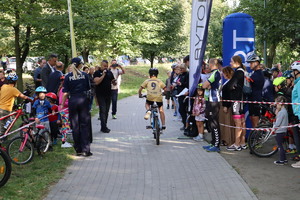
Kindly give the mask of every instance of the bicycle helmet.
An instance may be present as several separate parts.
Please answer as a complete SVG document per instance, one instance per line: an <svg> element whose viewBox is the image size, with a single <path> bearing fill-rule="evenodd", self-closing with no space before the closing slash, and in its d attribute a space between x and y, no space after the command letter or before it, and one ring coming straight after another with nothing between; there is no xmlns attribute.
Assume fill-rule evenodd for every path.
<svg viewBox="0 0 300 200"><path fill-rule="evenodd" d="M8 81L13 81L14 82L18 80L18 76L14 73L9 73L7 77L6 77Z"/></svg>
<svg viewBox="0 0 300 200"><path fill-rule="evenodd" d="M40 86L36 88L35 92L40 93L41 92L42 93L46 93L47 91L45 87L41 86Z"/></svg>
<svg viewBox="0 0 300 200"><path fill-rule="evenodd" d="M271 70L272 72L277 71L275 72L279 72L279 69L277 67L273 67Z"/></svg>
<svg viewBox="0 0 300 200"><path fill-rule="evenodd" d="M300 61L296 61L292 63L291 68L293 70L298 70L300 73Z"/></svg>
<svg viewBox="0 0 300 200"><path fill-rule="evenodd" d="M197 86L197 89L203 89L203 86L202 88L203 84L201 83L200 82Z"/></svg>
<svg viewBox="0 0 300 200"><path fill-rule="evenodd" d="M287 77L285 78L289 79L293 77L292 72L291 70L288 70L283 73L283 77Z"/></svg>
<svg viewBox="0 0 300 200"><path fill-rule="evenodd" d="M264 76L269 77L273 74L272 73L271 69L267 68L263 70L263 72Z"/></svg>
<svg viewBox="0 0 300 200"><path fill-rule="evenodd" d="M149 71L149 75L152 76L157 76L159 73L157 68L150 68Z"/></svg>
<svg viewBox="0 0 300 200"><path fill-rule="evenodd" d="M256 62L254 61L260 62L261 61L260 57L255 54L250 55L247 59L246 62L250 63L251 62Z"/></svg>
<svg viewBox="0 0 300 200"><path fill-rule="evenodd" d="M57 100L57 95L55 93L51 92L50 92L46 94L46 97L56 100Z"/></svg>
<svg viewBox="0 0 300 200"><path fill-rule="evenodd" d="M287 79L284 77L278 77L273 80L273 84L274 86L278 86L282 84L282 83L286 83L284 81Z"/></svg>

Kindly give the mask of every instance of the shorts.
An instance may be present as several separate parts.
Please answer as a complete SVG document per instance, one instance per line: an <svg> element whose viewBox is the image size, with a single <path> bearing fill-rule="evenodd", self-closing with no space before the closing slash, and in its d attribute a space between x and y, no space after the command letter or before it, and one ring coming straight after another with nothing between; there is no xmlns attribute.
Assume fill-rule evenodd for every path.
<svg viewBox="0 0 300 200"><path fill-rule="evenodd" d="M152 101L146 100L146 103L152 106L154 102L155 101ZM159 108L162 106L163 106L163 102L156 102Z"/></svg>
<svg viewBox="0 0 300 200"><path fill-rule="evenodd" d="M251 103L249 105L249 116L260 116L261 115L260 108L259 104L255 104Z"/></svg>
<svg viewBox="0 0 300 200"><path fill-rule="evenodd" d="M202 122L206 120L204 112L203 114L201 114L197 116L195 116L195 120L197 121L201 121Z"/></svg>
<svg viewBox="0 0 300 200"><path fill-rule="evenodd" d="M239 119L244 118L244 112L243 103L238 102L234 102L232 105L232 111L233 119Z"/></svg>
<svg viewBox="0 0 300 200"><path fill-rule="evenodd" d="M171 97L171 92L170 91L166 91L165 94L165 99L169 100Z"/></svg>

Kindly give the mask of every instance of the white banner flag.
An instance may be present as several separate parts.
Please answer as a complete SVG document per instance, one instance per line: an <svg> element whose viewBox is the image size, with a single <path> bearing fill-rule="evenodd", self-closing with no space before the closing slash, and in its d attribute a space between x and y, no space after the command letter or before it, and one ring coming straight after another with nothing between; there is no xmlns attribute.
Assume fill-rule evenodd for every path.
<svg viewBox="0 0 300 200"><path fill-rule="evenodd" d="M191 31L190 34L190 58L189 81L189 87L190 93L189 91L190 96L193 96L199 82L202 65L203 60L207 42L208 28L212 3L212 0L193 0L192 9Z"/></svg>

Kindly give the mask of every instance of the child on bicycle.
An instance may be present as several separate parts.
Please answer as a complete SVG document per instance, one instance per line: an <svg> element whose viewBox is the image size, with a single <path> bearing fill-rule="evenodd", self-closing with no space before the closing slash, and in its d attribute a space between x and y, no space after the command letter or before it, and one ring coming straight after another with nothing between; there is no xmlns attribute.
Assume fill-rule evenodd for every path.
<svg viewBox="0 0 300 200"><path fill-rule="evenodd" d="M192 115L195 116L195 119L198 131L198 136L194 137L193 140L198 141L203 141L204 137L204 121L206 120L205 115L205 109L206 105L204 97L204 93L205 89L202 88L202 83L199 83L197 87L197 93L194 102L192 111Z"/></svg>
<svg viewBox="0 0 300 200"><path fill-rule="evenodd" d="M15 86L18 79L18 77L17 75L13 73L9 73L7 77L6 76L7 82L7 84L5 84L1 87L0 98L0 117L2 117L6 116L10 114L13 108L14 101L16 97L19 97L23 99L31 101L31 99L20 92ZM4 128L8 120L10 120L11 119L7 118L3 120L0 120L0 135L4 134L6 130L5 128Z"/></svg>
<svg viewBox="0 0 300 200"><path fill-rule="evenodd" d="M160 116L162 124L162 129L166 129L165 122L165 116L163 107L163 103L162 90L166 90L166 85L159 79L157 78L158 74L158 69L154 68L150 68L152 69L149 69L149 73L150 79L145 80L142 84L138 92L140 98L142 98L142 93L141 93L143 89L147 89L147 97L145 105L147 112L146 110L146 114L144 117L145 120L148 120L151 114L150 107L156 101L159 108Z"/></svg>
<svg viewBox="0 0 300 200"><path fill-rule="evenodd" d="M58 112L58 107L56 104L57 99L57 95L52 92L50 92L46 94L46 96L50 103L51 107L51 112L48 113L49 115L49 121L51 132L51 140L53 145L56 145L57 143L57 138L60 132L59 131L59 125L61 122L61 117L59 113L56 112ZM50 114L55 113L57 114L50 115Z"/></svg>
<svg viewBox="0 0 300 200"><path fill-rule="evenodd" d="M35 120L37 124L41 124L45 126L51 134L50 124L49 123L49 119L47 116L49 112L52 112L51 107L52 107L50 103L46 98L46 95L47 91L45 87L41 86L40 86L34 91L36 92L37 100L36 99L32 107L33 109L33 115L35 116Z"/></svg>
<svg viewBox="0 0 300 200"><path fill-rule="evenodd" d="M280 155L279 158L279 160L273 162L277 165L282 165L287 164L288 160L287 162L285 151L283 147L283 141L287 131L287 128L281 128L279 127L288 126L288 113L286 109L285 105L281 104L276 104L276 110L275 112L276 116L276 120L273 126L276 130L275 131L276 135L276 139ZM275 99L275 102L286 102L286 99L282 96L280 96Z"/></svg>

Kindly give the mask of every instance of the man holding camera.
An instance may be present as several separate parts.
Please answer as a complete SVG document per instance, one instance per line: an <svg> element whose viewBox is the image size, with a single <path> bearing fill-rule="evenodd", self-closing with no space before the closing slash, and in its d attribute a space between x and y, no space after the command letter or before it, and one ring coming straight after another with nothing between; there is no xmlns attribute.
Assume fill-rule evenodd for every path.
<svg viewBox="0 0 300 200"><path fill-rule="evenodd" d="M117 61L113 59L110 68L111 71L114 77L114 80L112 81L111 88L112 92L111 90L112 108L112 117L113 119L117 119L116 115L117 109L117 102L119 89L121 81L121 75L126 73L125 72L124 68L121 65L117 64Z"/></svg>
<svg viewBox="0 0 300 200"><path fill-rule="evenodd" d="M113 82L114 78L112 71L108 69L108 61L104 59L101 63L101 68L94 73L95 90L96 96L98 102L100 113L101 129L100 131L104 133L108 133L111 131L110 130L107 126L108 113L109 111L111 99L111 92L112 94L111 86L114 81Z"/></svg>

